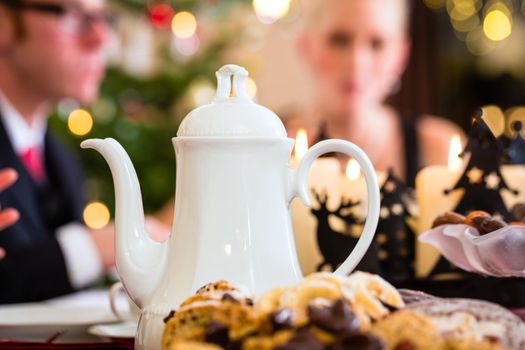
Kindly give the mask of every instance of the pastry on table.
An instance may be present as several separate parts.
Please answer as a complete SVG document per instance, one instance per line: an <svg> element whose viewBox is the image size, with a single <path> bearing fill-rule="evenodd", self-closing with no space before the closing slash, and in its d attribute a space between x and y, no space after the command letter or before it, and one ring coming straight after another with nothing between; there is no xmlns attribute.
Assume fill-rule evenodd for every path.
<svg viewBox="0 0 525 350"><path fill-rule="evenodd" d="M444 345L444 340L430 318L413 311L407 310L402 310L393 313L375 323L372 327L371 332L379 336L385 340L387 344L386 350L411 349L415 350L422 349L442 349Z"/></svg>
<svg viewBox="0 0 525 350"><path fill-rule="evenodd" d="M166 323L162 339L162 349L171 349L172 344L181 341L205 342L211 339L216 343L220 343L222 338L234 340L254 331L258 326L258 320L254 313L253 298L239 287L224 281L219 281L203 286L195 295L185 299L177 311L173 311L165 321Z"/></svg>
<svg viewBox="0 0 525 350"><path fill-rule="evenodd" d="M266 293L254 302L245 291L224 281L211 283L202 288L194 295L182 302L180 307L167 318L161 347L166 350L185 342L212 343L226 349L273 349L277 350L319 348L331 347L335 350L348 348L352 346L365 346L371 350L382 350L385 342L374 335L366 333L373 321L389 313L389 309L403 308L404 302L395 288L378 276L361 272L357 272L348 277L339 277L329 273L318 273L308 276L294 286L274 289Z"/></svg>
<svg viewBox="0 0 525 350"><path fill-rule="evenodd" d="M473 300L436 298L420 292L404 290L401 294L387 282L378 276L362 272L356 272L346 278L327 273L317 273L307 277L293 286L272 289L255 301L247 292L224 281L209 284L183 302L180 308L167 318L162 343L162 350L213 350L217 349L236 350L417 350L504 350L525 349L525 325L510 312L494 304Z"/></svg>
<svg viewBox="0 0 525 350"><path fill-rule="evenodd" d="M479 349L483 344L484 348L519 350L525 349L525 325L521 319L508 310L496 304L479 300L454 298L454 299L437 298L426 300L408 305L407 309L415 311L431 318L440 332L452 344L456 344L459 350L463 348L460 344L479 343Z"/></svg>

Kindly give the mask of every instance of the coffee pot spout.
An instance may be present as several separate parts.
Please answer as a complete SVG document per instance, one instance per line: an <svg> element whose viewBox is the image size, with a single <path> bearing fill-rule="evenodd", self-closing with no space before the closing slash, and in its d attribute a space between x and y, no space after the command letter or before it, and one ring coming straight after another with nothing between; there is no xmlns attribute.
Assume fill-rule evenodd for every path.
<svg viewBox="0 0 525 350"><path fill-rule="evenodd" d="M91 139L81 142L81 148L91 148L97 150L105 159L109 165L115 185L115 234L116 264L124 287L135 303L141 308L146 305L163 275L166 258L167 242L159 243L152 240L146 231L142 201L139 183L135 170L128 155L120 144L112 138L104 139Z"/></svg>

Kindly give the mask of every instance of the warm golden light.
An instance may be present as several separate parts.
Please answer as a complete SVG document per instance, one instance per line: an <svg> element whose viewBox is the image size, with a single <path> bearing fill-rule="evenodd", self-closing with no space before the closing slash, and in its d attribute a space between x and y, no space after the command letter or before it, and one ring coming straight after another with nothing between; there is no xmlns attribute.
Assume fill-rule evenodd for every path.
<svg viewBox="0 0 525 350"><path fill-rule="evenodd" d="M449 12L450 17L455 20L465 20L476 14L477 14L476 2L472 0L456 0L452 2L453 6L451 8Z"/></svg>
<svg viewBox="0 0 525 350"><path fill-rule="evenodd" d="M494 41L500 41L506 39L511 34L512 30L512 25L511 20L508 15L499 9L494 9L487 13L483 22L483 31L487 38Z"/></svg>
<svg viewBox="0 0 525 350"><path fill-rule="evenodd" d="M90 202L85 208L83 212L83 218L85 223L89 228L96 229L100 229L104 227L109 223L110 219L110 213L108 207L104 203L98 202Z"/></svg>
<svg viewBox="0 0 525 350"><path fill-rule="evenodd" d="M210 103L214 96L216 91L213 85L207 81L198 81L194 83L190 89L191 97L193 102L193 106L196 107L206 104Z"/></svg>
<svg viewBox="0 0 525 350"><path fill-rule="evenodd" d="M449 148L448 165L449 170L454 171L458 171L460 168L462 164L462 159L458 156L462 153L462 148L461 139L459 135L454 135L451 139Z"/></svg>
<svg viewBox="0 0 525 350"><path fill-rule="evenodd" d="M197 27L197 22L195 17L191 12L183 11L178 13L173 17L171 25L173 33L177 37L182 39L186 39L192 37L196 33Z"/></svg>
<svg viewBox="0 0 525 350"><path fill-rule="evenodd" d="M486 37L481 26L477 26L476 28L468 33L466 37L466 44L467 48L472 54L477 55L485 55L489 53L494 50L497 43L491 40Z"/></svg>
<svg viewBox="0 0 525 350"><path fill-rule="evenodd" d="M451 23L454 29L458 32L466 33L474 30L479 26L480 22L479 17L477 16L472 16L464 20L459 20L451 19Z"/></svg>
<svg viewBox="0 0 525 350"><path fill-rule="evenodd" d="M305 129L302 128L297 131L295 146L294 151L294 157L298 160L302 159L307 151L308 151L308 142L307 133Z"/></svg>
<svg viewBox="0 0 525 350"><path fill-rule="evenodd" d="M517 135L515 135L516 131L513 128L513 124L518 121L520 121L524 127L525 125L525 106L518 106L511 109L507 112L506 123L506 130L505 132L508 137L513 138ZM525 138L525 130L523 127L520 134Z"/></svg>
<svg viewBox="0 0 525 350"><path fill-rule="evenodd" d="M75 109L69 114L67 123L69 129L72 134L79 136L84 136L90 132L93 126L93 119L90 113L83 109Z"/></svg>
<svg viewBox="0 0 525 350"><path fill-rule="evenodd" d="M348 179L353 180L357 180L360 176L361 169L359 164L356 160L352 158L348 162L345 173Z"/></svg>
<svg viewBox="0 0 525 350"><path fill-rule="evenodd" d="M446 0L423 0L426 6L433 10L439 10L445 7L446 3Z"/></svg>
<svg viewBox="0 0 525 350"><path fill-rule="evenodd" d="M268 24L272 23L281 18L285 17L288 13L290 9L290 4L291 0L253 0L253 6L258 19L262 22Z"/></svg>
<svg viewBox="0 0 525 350"><path fill-rule="evenodd" d="M488 105L481 108L482 112L481 118L485 123L494 135L496 137L501 136L505 130L505 116L501 108L495 105Z"/></svg>
<svg viewBox="0 0 525 350"><path fill-rule="evenodd" d="M257 93L257 86L255 81L250 77L249 76L246 80L246 85L248 90L248 94L252 99L255 98L255 97Z"/></svg>

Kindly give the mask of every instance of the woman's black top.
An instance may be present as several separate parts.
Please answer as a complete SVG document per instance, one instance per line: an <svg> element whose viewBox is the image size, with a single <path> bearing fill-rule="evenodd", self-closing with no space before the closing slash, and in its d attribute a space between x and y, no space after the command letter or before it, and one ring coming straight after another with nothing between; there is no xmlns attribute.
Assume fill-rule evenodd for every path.
<svg viewBox="0 0 525 350"><path fill-rule="evenodd" d="M415 179L420 166L419 151L419 147L415 119L408 115L402 114L397 114L402 137L403 137L403 145L405 164L405 176L407 185L413 188L415 185ZM326 134L326 125L324 122L320 127L318 138L315 143L329 138ZM333 154L328 154L325 156L333 156Z"/></svg>

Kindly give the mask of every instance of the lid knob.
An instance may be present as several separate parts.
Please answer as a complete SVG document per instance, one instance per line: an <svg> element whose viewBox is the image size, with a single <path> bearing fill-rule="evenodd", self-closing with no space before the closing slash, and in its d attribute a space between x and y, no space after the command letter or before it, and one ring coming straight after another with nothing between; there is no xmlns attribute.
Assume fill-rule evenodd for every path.
<svg viewBox="0 0 525 350"><path fill-rule="evenodd" d="M247 90L246 81L249 72L244 68L240 66L232 64L228 64L220 68L216 73L218 84L217 91L213 102L221 102L229 100L230 98L234 98L237 100L244 100L247 102L252 102ZM231 85L233 80L233 86Z"/></svg>
<svg viewBox="0 0 525 350"><path fill-rule="evenodd" d="M242 67L232 64L228 64L219 69L216 73L218 84L216 94L212 102L194 109L182 121L177 133L178 137L235 137L244 138L251 137L286 138L286 131L282 122L276 114L267 108L256 103L250 98L247 87L248 71Z"/></svg>

